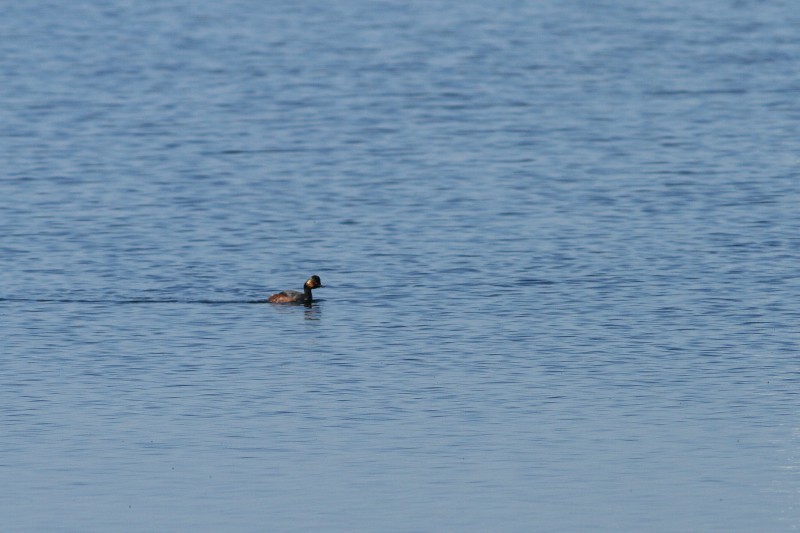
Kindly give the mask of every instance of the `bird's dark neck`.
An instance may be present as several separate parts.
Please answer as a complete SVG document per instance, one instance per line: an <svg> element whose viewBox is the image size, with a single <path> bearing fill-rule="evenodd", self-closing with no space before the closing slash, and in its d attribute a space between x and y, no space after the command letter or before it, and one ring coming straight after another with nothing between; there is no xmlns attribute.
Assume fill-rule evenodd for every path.
<svg viewBox="0 0 800 533"><path fill-rule="evenodd" d="M304 286L304 291L305 301L307 302L311 302L312 300L312 290L309 286Z"/></svg>

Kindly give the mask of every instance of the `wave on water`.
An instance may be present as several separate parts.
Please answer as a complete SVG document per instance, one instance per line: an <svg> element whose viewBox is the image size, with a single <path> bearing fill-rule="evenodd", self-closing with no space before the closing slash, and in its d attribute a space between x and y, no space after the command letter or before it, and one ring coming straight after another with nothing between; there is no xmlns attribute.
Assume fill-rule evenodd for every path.
<svg viewBox="0 0 800 533"><path fill-rule="evenodd" d="M260 304L267 303L267 299L249 300L223 300L201 299L162 299L137 298L125 299L93 299L71 298L26 298L0 297L0 302L17 302L40 303L67 304L77 303L92 304L117 304L121 305L130 304L199 304L210 305L251 304Z"/></svg>

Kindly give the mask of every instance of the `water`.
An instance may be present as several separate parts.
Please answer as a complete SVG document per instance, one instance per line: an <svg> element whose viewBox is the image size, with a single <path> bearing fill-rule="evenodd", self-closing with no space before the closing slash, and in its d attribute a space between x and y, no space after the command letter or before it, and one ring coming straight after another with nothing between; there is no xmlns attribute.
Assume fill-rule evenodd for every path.
<svg viewBox="0 0 800 533"><path fill-rule="evenodd" d="M5 3L0 9L0 334L0 516L7 531L532 531L788 531L800 528L800 359L800 227L799 10L794 3L708 0L693 2L303 2L293 3L182 1L160 3L85 1ZM314 272L328 285L311 308L253 304L280 289L297 289Z"/></svg>

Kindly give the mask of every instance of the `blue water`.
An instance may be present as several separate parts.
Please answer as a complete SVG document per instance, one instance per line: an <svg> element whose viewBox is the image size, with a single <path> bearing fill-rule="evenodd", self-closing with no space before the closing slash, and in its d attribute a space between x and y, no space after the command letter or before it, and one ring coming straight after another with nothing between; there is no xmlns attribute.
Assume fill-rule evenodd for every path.
<svg viewBox="0 0 800 533"><path fill-rule="evenodd" d="M80 1L0 4L0 511L5 531L792 531L800 527L800 11L794 1L666 1L362 2ZM282 289L296 289L313 273L327 285L310 308L252 303Z"/></svg>

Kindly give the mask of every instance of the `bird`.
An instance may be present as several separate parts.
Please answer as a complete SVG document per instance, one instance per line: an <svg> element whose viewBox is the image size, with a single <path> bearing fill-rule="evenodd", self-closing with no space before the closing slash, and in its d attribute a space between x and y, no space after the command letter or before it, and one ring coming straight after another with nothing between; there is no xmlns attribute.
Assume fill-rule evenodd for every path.
<svg viewBox="0 0 800 533"><path fill-rule="evenodd" d="M267 300L268 303L279 304L309 304L313 301L312 293L312 289L320 288L324 287L321 282L320 276L312 275L304 284L304 288L303 292L292 290L282 291L271 295Z"/></svg>

